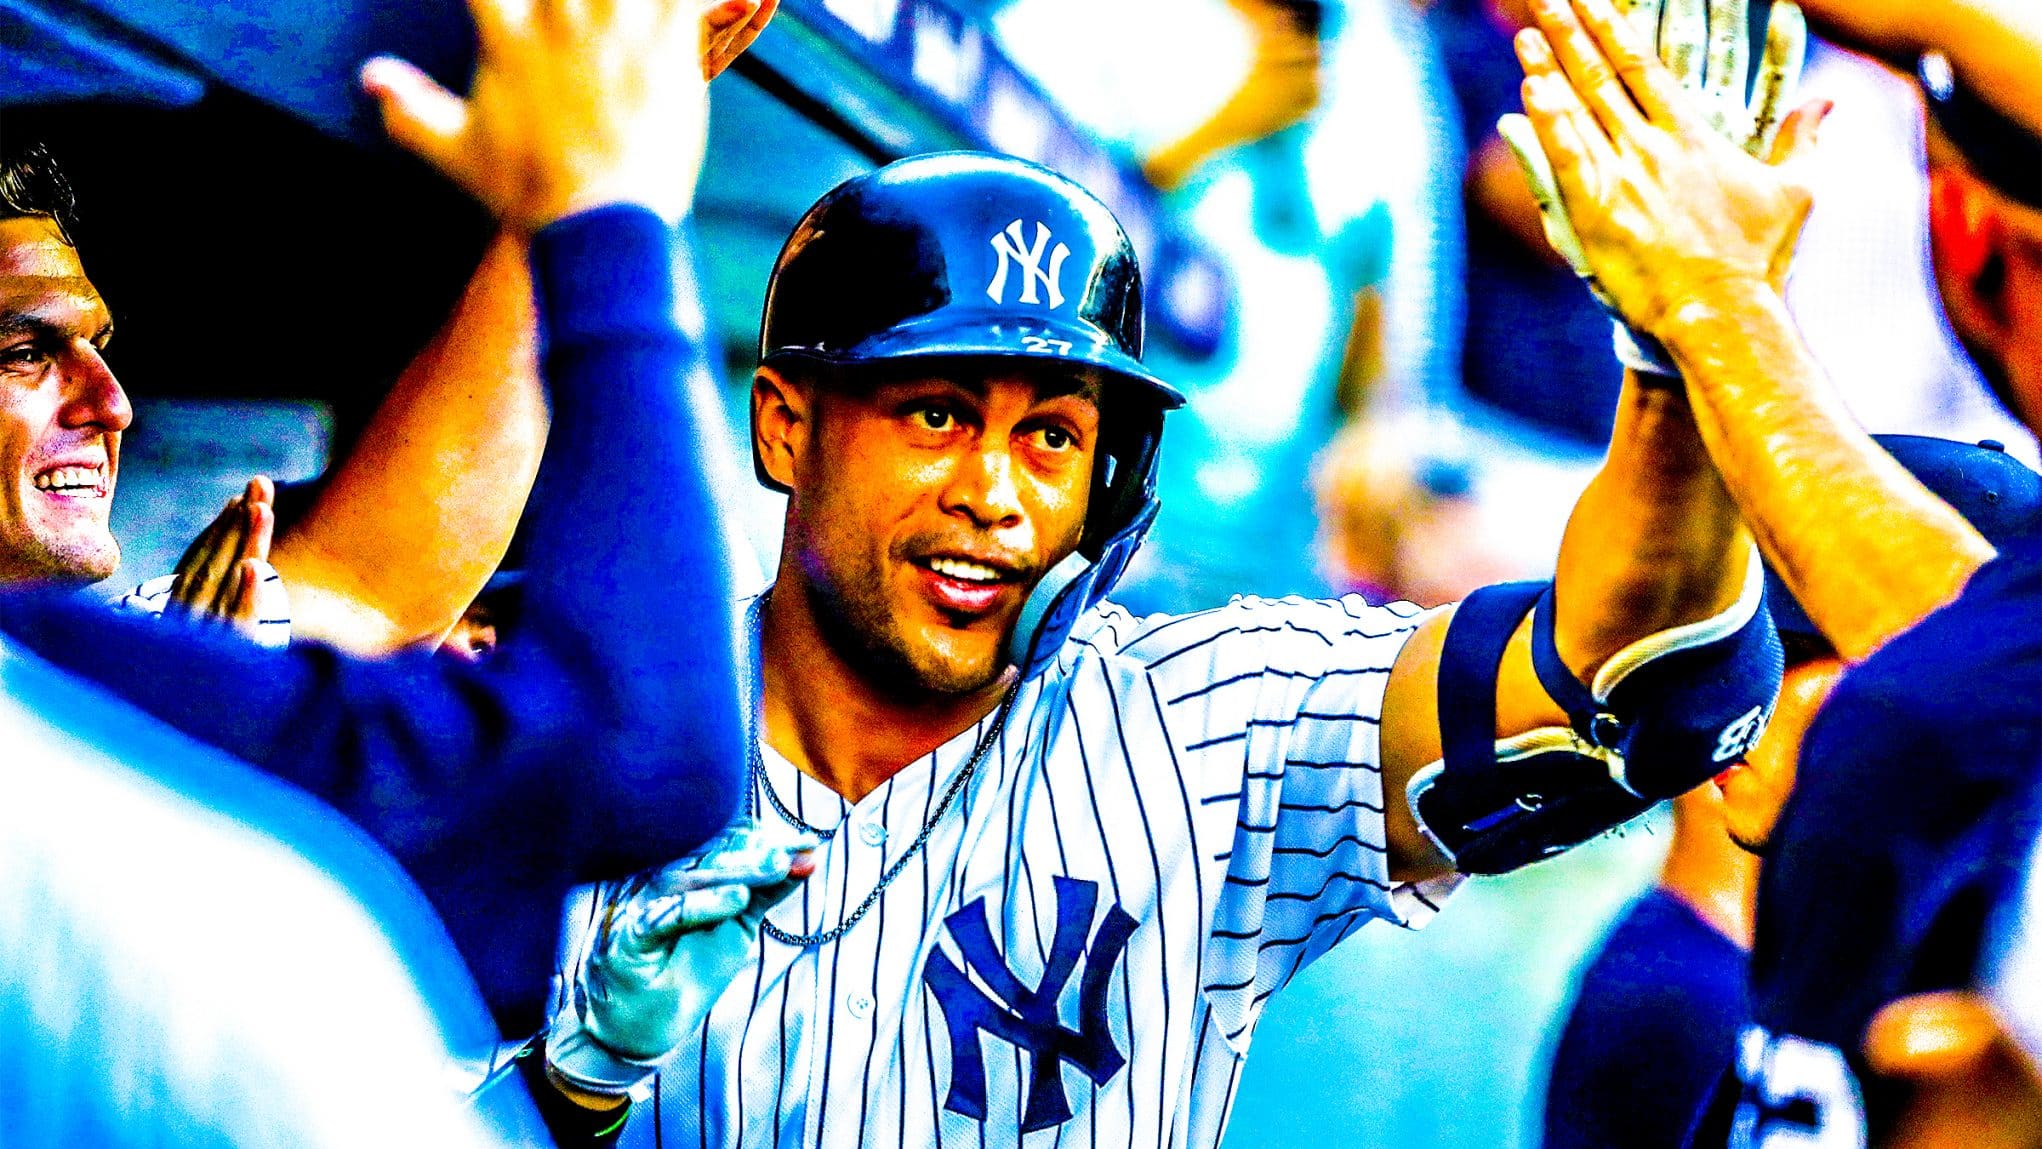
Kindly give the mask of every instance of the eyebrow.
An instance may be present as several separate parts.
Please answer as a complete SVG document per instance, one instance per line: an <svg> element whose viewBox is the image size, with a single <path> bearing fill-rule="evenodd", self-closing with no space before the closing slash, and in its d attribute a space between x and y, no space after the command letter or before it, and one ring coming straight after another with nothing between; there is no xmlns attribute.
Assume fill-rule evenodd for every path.
<svg viewBox="0 0 2042 1149"><path fill-rule="evenodd" d="M15 312L11 313L0 313L0 338L12 338L24 335L32 336L40 340L65 341L73 337L70 329L31 313ZM95 345L103 345L113 337L114 323L109 319L94 332L90 339Z"/></svg>

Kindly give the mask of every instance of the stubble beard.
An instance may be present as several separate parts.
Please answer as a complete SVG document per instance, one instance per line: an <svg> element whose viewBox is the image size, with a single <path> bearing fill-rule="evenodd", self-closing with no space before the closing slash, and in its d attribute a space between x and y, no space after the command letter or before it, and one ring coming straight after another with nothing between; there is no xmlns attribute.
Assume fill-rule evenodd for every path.
<svg viewBox="0 0 2042 1149"><path fill-rule="evenodd" d="M958 667L936 658L921 658L891 612L878 575L860 575L848 586L797 566L814 609L817 632L859 679L896 702L911 703L961 698L988 688L1005 673L1005 663L997 654L976 667ZM1004 641L995 649L1005 651Z"/></svg>

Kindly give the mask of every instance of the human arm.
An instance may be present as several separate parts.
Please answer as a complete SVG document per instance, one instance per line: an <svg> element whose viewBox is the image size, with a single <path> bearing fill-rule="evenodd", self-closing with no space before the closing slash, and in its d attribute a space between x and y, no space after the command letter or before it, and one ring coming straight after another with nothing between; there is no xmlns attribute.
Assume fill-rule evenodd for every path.
<svg viewBox="0 0 2042 1149"><path fill-rule="evenodd" d="M1856 660L1951 598L1994 551L1964 521L1900 468L1852 420L1797 335L1777 290L1811 200L1801 170L1825 107L1809 106L1789 117L1768 164L1726 143L1703 121L1673 78L1602 0L1539 4L1542 32L1520 37L1527 112L1553 164L1559 191L1596 278L1629 322L1659 339L1679 366L1705 445L1765 552L1804 608L1844 657Z"/></svg>
<svg viewBox="0 0 2042 1149"><path fill-rule="evenodd" d="M1621 395L1612 442L1604 464L1577 502L1563 537L1555 577L1554 640L1561 658L1577 680L1588 683L1611 657L1641 638L1724 613L1737 602L1752 558L1749 537L1711 464L1683 397L1667 388L1644 386L1629 372ZM1382 762L1385 803L1392 876L1411 881L1446 872L1446 860L1420 830L1408 802L1401 800L1415 774L1443 757L1438 700L1441 651L1454 614L1447 610L1428 619L1399 653L1383 697ZM1568 717L1540 684L1531 661L1531 626L1528 620L1514 634L1497 675L1496 738L1505 738L1538 728L1568 726Z"/></svg>
<svg viewBox="0 0 2042 1149"><path fill-rule="evenodd" d="M1837 44L1878 56L1911 74L1920 55L1931 50L1942 52L1973 89L1993 93L1994 105L2042 134L2042 37L2042 9L2021 0L1800 0L1814 26Z"/></svg>
<svg viewBox="0 0 2042 1149"><path fill-rule="evenodd" d="M704 122L699 72L651 65L579 68L585 44L530 41L571 36L581 25L507 29L502 9L479 5L487 46L522 31L510 61L485 55L475 103L413 128L416 140L529 240L553 425L532 511L524 626L483 665L412 653L371 663L308 644L280 655L94 611L72 601L33 597L0 601L0 628L62 667L113 689L164 721L304 787L355 820L406 866L440 911L506 1029L537 1026L561 898L574 883L635 872L681 856L720 829L735 807L744 760L724 538L702 459L717 437L698 425L681 384L701 355L675 325L676 240L668 222L688 206ZM697 32L668 5L628 5L631 41L659 60L697 52ZM409 112L435 97L416 73L382 68L383 93ZM620 460L629 464L632 482L616 481Z"/></svg>
<svg viewBox="0 0 2042 1149"><path fill-rule="evenodd" d="M496 570L511 540L537 472L548 426L545 399L539 383L532 291L524 238L512 227L493 239L451 316L395 383L348 456L334 469L307 515L278 534L271 559L291 591L293 637L372 654L440 640ZM722 0L702 12L701 64L705 80L723 71L763 31L778 0Z"/></svg>
<svg viewBox="0 0 2042 1149"><path fill-rule="evenodd" d="M486 583L508 547L538 468L546 436L547 411L539 380L530 282L524 238L507 230L493 240L449 320L400 376L347 457L332 471L305 517L279 533L270 558L290 588L294 640L326 642L369 655L423 642L435 645Z"/></svg>

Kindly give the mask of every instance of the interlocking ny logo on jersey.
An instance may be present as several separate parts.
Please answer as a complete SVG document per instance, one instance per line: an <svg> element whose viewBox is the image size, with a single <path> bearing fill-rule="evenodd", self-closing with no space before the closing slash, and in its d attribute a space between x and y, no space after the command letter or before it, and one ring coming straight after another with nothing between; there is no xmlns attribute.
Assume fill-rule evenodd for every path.
<svg viewBox="0 0 2042 1149"><path fill-rule="evenodd" d="M1069 246L1059 241L1050 247L1053 237L1047 225L1037 220L1032 247L1025 242L1022 220L1017 218L989 240L999 257L999 262L985 293L996 304L1004 304L1010 263L1019 265L1022 271L1018 302L1036 305L1041 301L1037 291L1038 283L1046 289L1050 308L1061 307L1065 299L1060 287L1061 270L1070 253ZM1049 266L1044 270L1043 259L1047 250Z"/></svg>
<svg viewBox="0 0 2042 1149"><path fill-rule="evenodd" d="M983 897L946 918L946 926L977 983L939 950L930 957L923 979L936 996L948 1028L952 1067L947 1109L983 1121L988 1115L981 1034L990 1034L1032 1054L1021 1131L1028 1132L1057 1126L1072 1117L1061 1069L1067 1061L1097 1085L1105 1085L1126 1063L1110 1032L1107 1007L1111 976L1137 923L1117 905L1111 907L1088 945L1086 937L1097 901L1098 884L1059 876L1054 879L1057 908L1055 940L1038 986L1028 989L1010 969L995 945ZM1083 954L1085 967L1080 983L1078 1029L1065 1028L1059 1017L1059 1000Z"/></svg>

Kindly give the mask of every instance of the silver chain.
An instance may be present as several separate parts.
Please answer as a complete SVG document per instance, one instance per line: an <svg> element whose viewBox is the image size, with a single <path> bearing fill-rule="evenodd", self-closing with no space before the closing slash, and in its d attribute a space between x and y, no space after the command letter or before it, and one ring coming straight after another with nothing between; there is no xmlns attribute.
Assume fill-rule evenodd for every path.
<svg viewBox="0 0 2042 1149"><path fill-rule="evenodd" d="M832 943L851 929L876 905L880 897L923 847L1001 734L1019 688L1018 681L1006 691L990 723L972 753L908 847L882 875L867 897L837 926L816 934L792 934L765 919L760 922L763 934L779 942L804 948ZM754 668L749 711L750 774L755 793L763 792L777 813L792 825L828 841L843 824L823 831L788 811L766 775L760 746L763 733L762 708L763 685L760 652L762 644L762 610L770 591L754 600L750 613Z"/></svg>

